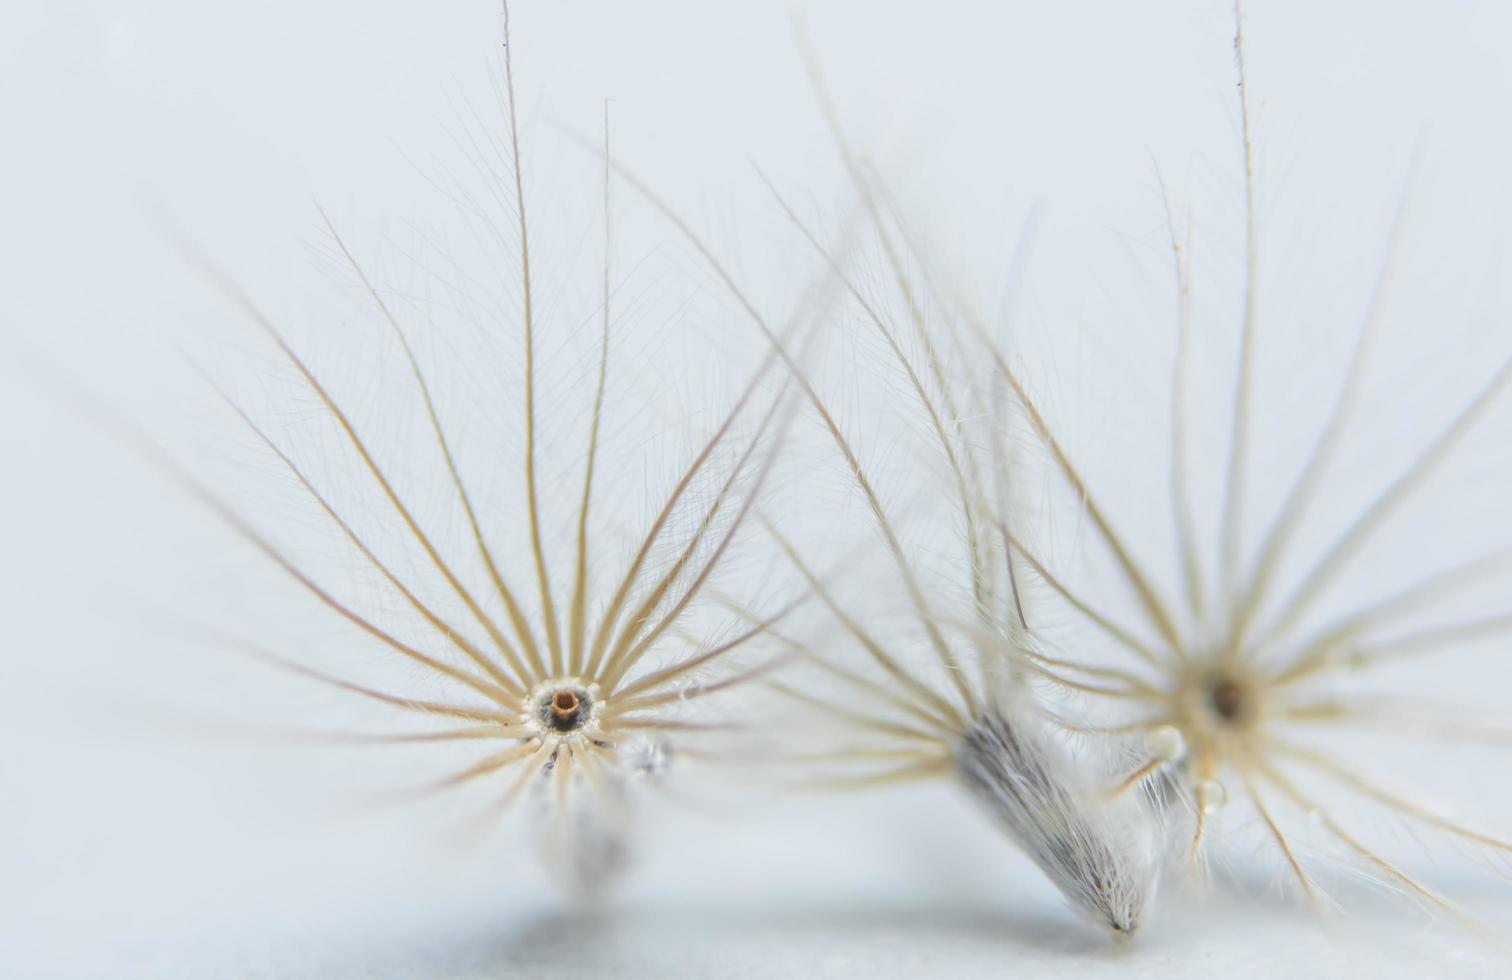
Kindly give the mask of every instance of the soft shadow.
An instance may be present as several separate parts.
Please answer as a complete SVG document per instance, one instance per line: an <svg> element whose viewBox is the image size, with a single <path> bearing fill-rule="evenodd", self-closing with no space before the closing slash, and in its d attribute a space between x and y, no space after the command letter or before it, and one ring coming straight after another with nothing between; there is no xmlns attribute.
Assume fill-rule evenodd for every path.
<svg viewBox="0 0 1512 980"><path fill-rule="evenodd" d="M1256 931L1348 949L1356 930L1384 930L1411 948L1437 927L1457 933L1448 923L1393 902L1377 890L1337 897L1357 915L1320 915L1260 876L1237 876L1203 900L1188 895L1165 902L1140 937L1121 942L1059 905L994 906L982 903L876 898L788 904L787 908L744 904L734 895L727 904L631 903L594 908L573 908L505 921L482 910L429 935L421 944L398 942L381 952L372 947L352 971L323 972L322 978L360 977L364 980L509 980L595 978L853 977L864 976L1000 976L1060 963L1077 975L1118 976L1168 965L1173 936L1186 943L1199 933L1207 949L1241 949L1253 944ZM1137 971L1131 957L1145 956Z"/></svg>
<svg viewBox="0 0 1512 980"><path fill-rule="evenodd" d="M787 910L693 907L664 905L541 914L512 930L481 922L449 941L446 949L415 950L410 964L396 963L391 956L380 970L363 976L444 976L451 980L514 980L524 978L718 976L708 970L728 953L731 963L745 963L738 975L790 975L788 968L800 963L812 966L803 975L824 976L897 955L953 957L965 950L977 958L1012 962L1016 954L1118 960L1131 947L1084 923L1065 910L999 910L878 903L870 906L820 907Z"/></svg>

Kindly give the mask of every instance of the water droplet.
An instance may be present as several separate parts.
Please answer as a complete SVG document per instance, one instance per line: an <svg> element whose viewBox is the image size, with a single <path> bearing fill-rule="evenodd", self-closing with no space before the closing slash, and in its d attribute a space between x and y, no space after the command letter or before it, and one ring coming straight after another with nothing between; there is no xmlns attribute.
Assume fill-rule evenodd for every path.
<svg viewBox="0 0 1512 980"><path fill-rule="evenodd" d="M1168 725L1161 725L1149 730L1146 739L1146 745L1153 758L1164 763L1172 763L1179 759L1185 752L1185 743L1182 733L1175 727Z"/></svg>
<svg viewBox="0 0 1512 980"><path fill-rule="evenodd" d="M1201 781L1197 788L1197 798L1199 805L1204 813L1210 814L1222 809L1226 804L1229 797L1223 784L1215 780L1210 779Z"/></svg>

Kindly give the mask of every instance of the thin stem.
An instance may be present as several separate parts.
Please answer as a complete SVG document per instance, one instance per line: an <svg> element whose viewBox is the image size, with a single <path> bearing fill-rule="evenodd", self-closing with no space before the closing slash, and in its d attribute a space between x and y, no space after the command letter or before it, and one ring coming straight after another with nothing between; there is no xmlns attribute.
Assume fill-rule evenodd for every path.
<svg viewBox="0 0 1512 980"><path fill-rule="evenodd" d="M1236 28L1234 41L1241 119L1246 214L1245 275L1239 358L1228 469L1224 497L1221 567L1225 584L1225 593L1232 602L1238 574L1240 539L1244 508L1245 470L1247 459L1253 376L1253 352L1257 315L1259 260L1255 162L1245 49L1243 2L1236 0L1234 10Z"/></svg>
<svg viewBox="0 0 1512 980"><path fill-rule="evenodd" d="M1264 633L1264 639L1257 645L1262 647L1289 631L1319 597L1329 583L1379 528L1443 462L1512 378L1512 359L1509 359L1465 407L1391 485L1365 509L1345 531L1286 601L1277 617Z"/></svg>
<svg viewBox="0 0 1512 980"><path fill-rule="evenodd" d="M1185 417L1191 334L1191 316L1192 296L1191 273L1193 229L1189 214L1184 246L1176 231L1175 218L1168 196L1164 179L1160 177L1159 185L1166 212L1172 252L1172 261L1177 292L1177 337L1172 369L1171 420L1171 482L1176 540L1189 606L1195 619L1201 624L1205 616L1205 600L1188 476L1188 463Z"/></svg>
<svg viewBox="0 0 1512 980"><path fill-rule="evenodd" d="M368 546L317 489L302 470L251 418L244 409L217 385L211 382L222 398L269 450L275 454L301 485L365 558L416 611L435 629L456 646L505 690L517 696L523 696L528 673L511 648L503 650L507 665L516 672L514 676L508 675L456 629L444 621L417 597Z"/></svg>
<svg viewBox="0 0 1512 980"><path fill-rule="evenodd" d="M1258 610L1267 596L1284 553L1300 524L1302 516L1322 482L1323 476L1354 413L1364 372L1363 367L1383 317L1390 283L1395 279L1406 222L1408 195L1404 192L1393 217L1385 254L1378 271L1363 324L1359 330L1346 370L1344 381L1326 424L1264 541L1255 570L1241 600L1232 635L1231 649L1236 652L1243 646Z"/></svg>
<svg viewBox="0 0 1512 980"><path fill-rule="evenodd" d="M583 670L585 658L585 615L587 582L588 522L600 425L604 400L608 358L610 317L611 204L610 194L611 182L608 105L606 100L604 124L604 161L603 184L604 210L603 313L597 383L591 421L589 444L577 532L577 569L569 622L569 672L575 675Z"/></svg>
<svg viewBox="0 0 1512 980"><path fill-rule="evenodd" d="M528 497L528 511L533 558L538 579L543 618L554 670L559 672L563 666L561 642L542 544L536 474L536 434L534 372L534 318L526 209L519 144L509 31L509 8L507 0L502 1L503 18L502 25L508 126L520 244L520 258L524 324L526 457L525 466Z"/></svg>

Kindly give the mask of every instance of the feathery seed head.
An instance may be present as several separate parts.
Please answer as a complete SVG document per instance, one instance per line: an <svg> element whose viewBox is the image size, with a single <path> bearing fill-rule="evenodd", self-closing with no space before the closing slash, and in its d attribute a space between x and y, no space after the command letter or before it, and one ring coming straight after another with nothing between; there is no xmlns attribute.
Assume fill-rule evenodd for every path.
<svg viewBox="0 0 1512 980"><path fill-rule="evenodd" d="M624 546L610 534L627 530L600 517L605 504L638 498L647 466L599 468L602 444L615 428L606 394L615 331L607 116L603 152L604 258L593 383L572 378L569 395L587 389L582 463L566 493L543 492L544 433L557 417L538 390L542 343L514 100L506 5L504 23L502 155L510 169L500 216L470 207L462 218L487 224L479 238L504 243L511 228L514 282L500 322L488 325L519 354L520 385L499 386L492 378L468 405L495 404L501 390L516 392L518 465L508 486L520 492L519 534L505 550L496 539L497 488L486 512L475 501L468 462L450 430L455 417L393 295L376 286L329 219L325 222L335 251L359 285L402 359L399 373L439 469L424 481L398 468L420 466L412 447L390 455L369 438L371 424L357 417L260 308L223 272L191 249L191 259L262 331L320 407L354 471L342 474L333 457L311 473L249 411L221 392L259 442L284 465L363 571L372 573L384 595L344 595L322 582L270 536L140 433L126 433L139 453L212 509L327 611L366 641L365 652L420 668L448 692L438 701L360 684L268 651L255 652L304 675L442 727L417 733L377 736L374 743L439 742L488 747L476 761L429 784L428 792L489 785L501 791L490 817L529 791L550 797L548 854L573 890L593 890L623 865L630 777L659 775L670 757L667 743L727 727L723 720L689 720L702 701L760 675L774 663L720 676L718 672L772 624L759 616L737 631L722 622L710 630L704 611L771 468L786 400L770 354L737 390L734 401L679 466L678 477ZM411 501L417 487L440 489L461 543L436 530L440 521ZM346 507L326 484L335 472L351 481L345 490L370 494L377 508ZM459 309L488 305L452 284ZM411 620L402 627L388 625L395 607Z"/></svg>
<svg viewBox="0 0 1512 980"><path fill-rule="evenodd" d="M1179 307L1172 410L1171 499L1181 580L1177 596L1146 570L1159 563L1126 538L1070 446L988 326L969 309L942 298L937 266L917 278L913 264L927 264L871 175L851 152L810 58L822 108L878 241L885 287L862 286L779 196L779 203L854 300L860 329L881 340L931 438L931 463L961 539L955 578L944 585L920 566L945 548L937 537L918 548L907 538L846 426L811 389L808 397L865 505L886 564L902 586L903 601L882 612L912 619L913 632L884 632L860 605L844 601L779 534L780 542L862 656L859 670L834 652L807 655L855 696L830 713L870 739L868 752L837 753L837 761L889 764L839 784L867 786L952 773L988 805L1006 831L1074 902L1119 928L1136 926L1150 893L1141 854L1156 853L1176 867L1202 868L1212 816L1243 803L1305 896L1317 901L1317 886L1298 854L1286 817L1301 814L1308 830L1347 852L1392 888L1440 908L1449 905L1368 843L1314 786L1380 806L1416 825L1507 855L1512 843L1472 829L1312 745L1317 726L1350 727L1389 722L1390 711L1327 683L1336 666L1373 670L1401 657L1507 628L1506 615L1378 642L1369 639L1408 612L1479 578L1499 556L1470 562L1344 617L1316 637L1300 632L1305 615L1402 504L1427 480L1512 380L1512 360L1502 365L1395 482L1348 523L1288 595L1277 595L1280 570L1356 409L1361 368L1393 278L1403 220L1399 212L1341 391L1248 568L1242 534L1253 477L1249 465L1258 282L1257 185L1242 10L1235 8L1246 223L1239 352L1213 580L1200 557L1188 469L1186 379L1192 314L1191 249L1170 226ZM1080 530L1108 560L1118 582L1088 586L1039 547L1012 489L1020 483L1014 452L1020 432L1027 432ZM1143 734L1145 751L1125 777L1101 795L1076 789L1101 779L1095 764L1057 760L1052 741L1025 738L1026 692L1010 693L1028 675L1045 685L1056 702L1046 715L1066 733L1118 743ZM1100 644L1054 644L1033 611L1050 603L1118 651L1119 660L1105 663L1090 652ZM1182 841L1146 853L1141 824L1153 812L1163 826L1153 839ZM1109 610L1115 589L1131 597L1137 623ZM1466 733L1473 727L1441 717L1437 731ZM969 596L967 612L942 610Z"/></svg>

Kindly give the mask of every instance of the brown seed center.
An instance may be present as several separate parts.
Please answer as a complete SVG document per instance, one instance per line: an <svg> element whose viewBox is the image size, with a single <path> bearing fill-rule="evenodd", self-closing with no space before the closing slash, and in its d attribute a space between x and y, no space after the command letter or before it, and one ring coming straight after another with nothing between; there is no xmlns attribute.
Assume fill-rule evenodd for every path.
<svg viewBox="0 0 1512 980"><path fill-rule="evenodd" d="M1245 700L1243 688L1236 682L1226 679L1220 679L1212 685L1209 696L1211 705L1216 714L1226 721L1232 721L1239 717L1244 709Z"/></svg>
<svg viewBox="0 0 1512 980"><path fill-rule="evenodd" d="M580 711L580 701L576 693L568 690L555 692L551 700L551 711L552 717L559 727L568 726L576 719Z"/></svg>

